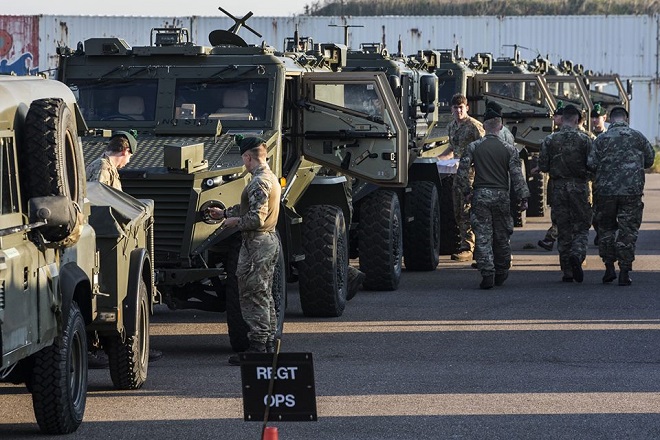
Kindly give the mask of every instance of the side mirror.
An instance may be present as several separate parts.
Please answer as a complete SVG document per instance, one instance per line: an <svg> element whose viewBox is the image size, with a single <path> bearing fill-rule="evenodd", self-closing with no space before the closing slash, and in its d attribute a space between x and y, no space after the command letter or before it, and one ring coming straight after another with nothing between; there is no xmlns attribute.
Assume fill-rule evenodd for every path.
<svg viewBox="0 0 660 440"><path fill-rule="evenodd" d="M432 112L434 109L437 96L437 85L438 81L437 76L433 75L425 75L420 78L420 96L421 102L428 107L432 107L434 108L428 112Z"/></svg>

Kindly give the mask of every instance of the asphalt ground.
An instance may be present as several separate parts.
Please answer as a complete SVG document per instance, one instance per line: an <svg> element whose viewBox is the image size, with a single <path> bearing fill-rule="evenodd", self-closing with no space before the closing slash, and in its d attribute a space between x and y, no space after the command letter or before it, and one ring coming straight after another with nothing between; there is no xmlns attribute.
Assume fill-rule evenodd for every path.
<svg viewBox="0 0 660 440"><path fill-rule="evenodd" d="M435 272L403 272L400 288L394 292L360 292L348 305L342 318L312 319L302 316L295 285L291 283L282 351L313 353L318 422L271 422L279 431L279 440L304 439L390 440L394 439L660 439L660 275L660 175L648 175L644 218L630 287L601 284L604 269L594 246L590 246L583 283L562 283L556 251L549 252L535 246L549 225L549 218L532 218L512 236L514 266L504 286L485 291L479 289L480 275L466 263L452 262L444 255ZM192 311L170 311L160 306L152 320L152 347L164 351L164 358L150 364L147 384L138 391L114 391L107 370L91 370L85 420L77 432L65 438L123 439L138 438L179 439L260 439L261 423L243 421L240 368L227 365L230 349L223 315ZM25 386L0 384L0 439L50 438L39 434Z"/></svg>

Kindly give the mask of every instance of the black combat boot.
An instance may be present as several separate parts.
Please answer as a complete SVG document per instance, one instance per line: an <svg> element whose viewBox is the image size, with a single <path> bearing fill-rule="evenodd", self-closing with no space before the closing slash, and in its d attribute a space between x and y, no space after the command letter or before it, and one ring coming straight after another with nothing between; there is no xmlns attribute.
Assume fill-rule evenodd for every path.
<svg viewBox="0 0 660 440"><path fill-rule="evenodd" d="M480 286L481 289L490 289L494 286L495 282L495 275L493 274L489 274L491 275L487 275L483 276Z"/></svg>
<svg viewBox="0 0 660 440"><path fill-rule="evenodd" d="M615 269L614 264L613 262L608 262L606 263L605 264L605 273L602 279L603 284L604 283L609 283L615 280L617 277Z"/></svg>
<svg viewBox="0 0 660 440"><path fill-rule="evenodd" d="M618 282L619 286L628 286L632 284L632 280L629 275L629 269L627 268L620 268L620 274L619 272Z"/></svg>
<svg viewBox="0 0 660 440"><path fill-rule="evenodd" d="M583 282L583 278L584 276L582 266L579 257L575 255L571 255L569 258L569 263L571 267L574 281L579 283Z"/></svg>
<svg viewBox="0 0 660 440"><path fill-rule="evenodd" d="M494 278L494 282L495 286L502 286L505 281L508 277L508 270L507 272L501 273L496 273Z"/></svg>
<svg viewBox="0 0 660 440"><path fill-rule="evenodd" d="M244 352L259 353L266 353L266 343L252 342L251 340L249 348ZM228 361L230 365L241 366L241 361L238 353L229 357Z"/></svg>

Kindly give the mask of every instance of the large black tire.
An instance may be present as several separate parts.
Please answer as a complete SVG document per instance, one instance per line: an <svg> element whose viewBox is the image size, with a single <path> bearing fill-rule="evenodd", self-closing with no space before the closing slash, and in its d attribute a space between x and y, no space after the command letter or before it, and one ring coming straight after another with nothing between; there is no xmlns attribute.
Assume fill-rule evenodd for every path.
<svg viewBox="0 0 660 440"><path fill-rule="evenodd" d="M404 231L404 238L403 253L406 270L417 271L430 271L436 269L439 261L440 239L440 208L437 188L435 182L423 181L411 182L409 186L412 190L407 197L407 206L406 217L414 217L414 221L406 223Z"/></svg>
<svg viewBox="0 0 660 440"><path fill-rule="evenodd" d="M66 196L82 207L85 194L85 175L82 149L77 136L74 117L62 99L51 98L33 101L25 118L25 138L24 147L19 150L19 162L22 170L21 174L24 200L26 201L33 197L56 195ZM42 232L48 241L60 241L68 236L73 225L68 227L44 228Z"/></svg>
<svg viewBox="0 0 660 440"><path fill-rule="evenodd" d="M460 242L460 237L458 225L456 224L453 206L453 174L443 178L439 187L440 211L440 255L450 255L457 252Z"/></svg>
<svg viewBox="0 0 660 440"><path fill-rule="evenodd" d="M65 434L73 432L78 428L83 419L85 409L88 378L87 359L87 344L84 320L77 304L72 302L63 333L55 339L54 343L34 355L34 366L30 380L32 391L33 406L37 423L43 432L51 434Z"/></svg>
<svg viewBox="0 0 660 440"><path fill-rule="evenodd" d="M272 296L273 294L274 305L277 317L277 328L275 336L277 338L282 338L283 326L285 318L285 313L287 305L287 293L286 264L283 249L280 241L280 247L278 259L273 275Z"/></svg>
<svg viewBox="0 0 660 440"><path fill-rule="evenodd" d="M347 292L348 256L348 239L344 215L339 207L327 205L313 205L306 209L303 214L302 234L303 248L305 252L305 259L298 263L300 300L304 316L325 317L336 317L341 316L345 308Z"/></svg>
<svg viewBox="0 0 660 440"><path fill-rule="evenodd" d="M531 173L527 180L530 196L528 200L528 208L525 214L529 217L545 217L547 201L546 196L547 183L546 174L538 172L536 173ZM528 164L530 170L538 166L538 156L532 156L529 160Z"/></svg>
<svg viewBox="0 0 660 440"><path fill-rule="evenodd" d="M225 282L226 307L228 332L231 347L236 352L242 352L248 349L249 345L249 341L248 336L249 328L242 315L240 304L238 285L236 274L239 254L242 240L240 234L234 234L230 239L226 261L227 278Z"/></svg>
<svg viewBox="0 0 660 440"><path fill-rule="evenodd" d="M113 384L117 389L127 390L141 388L147 378L149 355L149 322L150 310L146 283L140 279L138 294L139 309L136 311L138 319L134 334L127 334L123 337L119 335L110 336L105 338L105 349L108 355L110 373Z"/></svg>
<svg viewBox="0 0 660 440"><path fill-rule="evenodd" d="M378 190L364 198L360 206L359 239L359 258L360 270L365 273L366 277L363 283L363 290L393 291L398 288L401 274L403 246L402 220L399 200L397 195L393 191L385 190Z"/></svg>

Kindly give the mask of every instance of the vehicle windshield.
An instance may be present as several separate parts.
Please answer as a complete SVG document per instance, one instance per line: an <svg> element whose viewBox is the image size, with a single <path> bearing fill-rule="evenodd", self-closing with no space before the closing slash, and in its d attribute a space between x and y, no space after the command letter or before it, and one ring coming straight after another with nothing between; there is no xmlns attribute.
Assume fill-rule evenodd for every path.
<svg viewBox="0 0 660 440"><path fill-rule="evenodd" d="M485 89L487 93L511 99L522 101L539 106L543 106L543 94L539 85L536 81L520 81L498 80L488 80L485 84Z"/></svg>
<svg viewBox="0 0 660 440"><path fill-rule="evenodd" d="M438 89L438 108L440 112L449 113L451 112L451 99L454 94L457 93L456 87L456 79L452 78L440 78Z"/></svg>
<svg viewBox="0 0 660 440"><path fill-rule="evenodd" d="M75 94L83 115L86 121L155 121L156 103L158 84L156 78L148 80L114 80L110 81L98 80L90 80L72 81L68 84Z"/></svg>
<svg viewBox="0 0 660 440"><path fill-rule="evenodd" d="M383 100L378 93L376 84L372 82L364 83L342 84L315 84L314 89L314 99L323 102L360 113L369 115L369 116L382 119L384 116Z"/></svg>
<svg viewBox="0 0 660 440"><path fill-rule="evenodd" d="M178 119L214 119L242 121L262 121L266 119L268 96L268 83L266 79L240 81L236 82L217 82L202 80L177 80L175 92L175 100L172 117Z"/></svg>
<svg viewBox="0 0 660 440"><path fill-rule="evenodd" d="M590 77L590 92L591 98L594 103L599 102L605 104L620 104L624 103L623 92L616 80L596 77Z"/></svg>

